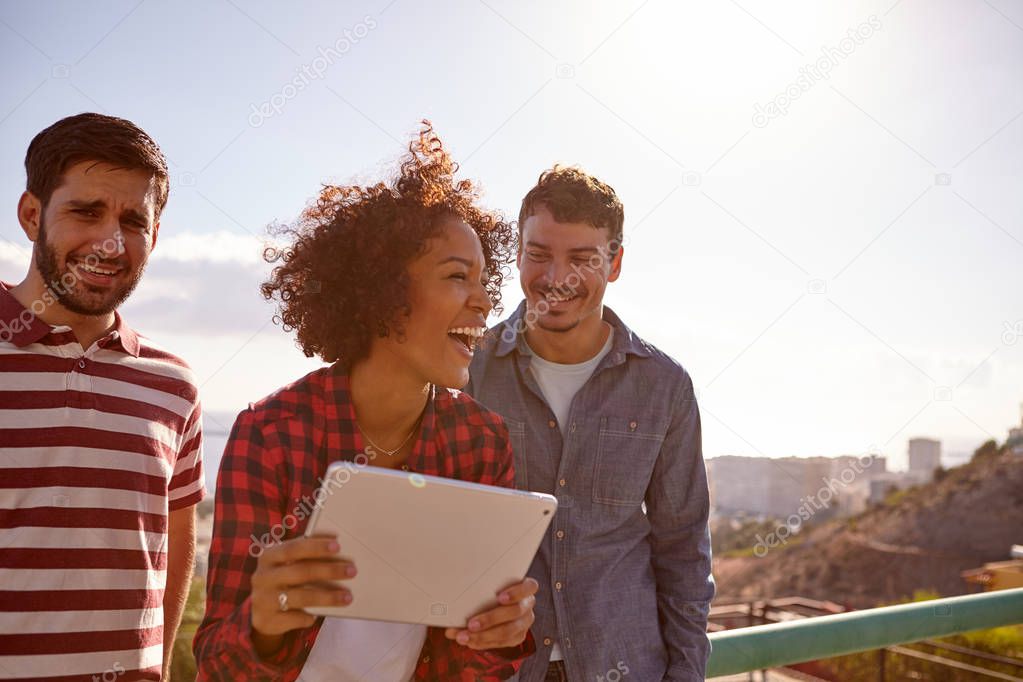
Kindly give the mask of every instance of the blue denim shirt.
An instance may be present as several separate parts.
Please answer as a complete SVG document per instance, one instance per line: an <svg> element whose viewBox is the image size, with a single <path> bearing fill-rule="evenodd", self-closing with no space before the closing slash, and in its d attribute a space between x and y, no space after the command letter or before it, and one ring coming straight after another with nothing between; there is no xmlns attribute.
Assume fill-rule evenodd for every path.
<svg viewBox="0 0 1023 682"><path fill-rule="evenodd" d="M524 663L518 678L526 682L542 682L554 640L559 642L570 679L591 681L623 678L644 682L660 680L703 680L710 645L706 633L707 615L714 592L708 524L709 496L702 451L700 417L691 379L678 363L634 334L607 306L603 318L615 328L613 347L572 401L566 439L529 368L532 354L523 337L525 302L511 317L491 329L471 364L468 393L506 419L514 451L517 488L556 495L560 505L529 573L539 584L533 629L538 652Z"/></svg>

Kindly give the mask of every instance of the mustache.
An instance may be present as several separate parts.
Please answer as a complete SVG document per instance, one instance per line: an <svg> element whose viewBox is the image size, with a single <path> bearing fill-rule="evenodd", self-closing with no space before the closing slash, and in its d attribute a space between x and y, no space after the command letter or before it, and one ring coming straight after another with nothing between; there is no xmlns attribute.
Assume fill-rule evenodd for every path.
<svg viewBox="0 0 1023 682"><path fill-rule="evenodd" d="M563 298L567 298L579 295L584 295L586 291L585 287L578 286L574 287L564 284L560 285L550 285L535 287L534 291L539 294L545 296L549 294L553 294Z"/></svg>
<svg viewBox="0 0 1023 682"><path fill-rule="evenodd" d="M70 262L81 262L96 266L101 266L125 268L128 267L128 263L125 259L117 257L113 258L103 258L93 253L82 255L69 254L65 259Z"/></svg>

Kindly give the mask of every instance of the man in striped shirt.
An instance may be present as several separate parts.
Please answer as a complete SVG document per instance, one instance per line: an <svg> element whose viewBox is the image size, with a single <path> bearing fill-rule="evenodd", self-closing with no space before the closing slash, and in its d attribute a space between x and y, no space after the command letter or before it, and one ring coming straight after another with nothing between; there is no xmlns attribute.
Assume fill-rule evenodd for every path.
<svg viewBox="0 0 1023 682"><path fill-rule="evenodd" d="M0 680L167 680L170 655L191 578L195 538L194 506L203 498L200 409L194 377L185 363L127 327L116 310L136 286L154 246L168 191L167 165L159 146L130 121L96 114L82 114L60 120L33 138L26 155L27 187L18 204L18 219L34 248L26 277L16 286L0 282Z"/></svg>

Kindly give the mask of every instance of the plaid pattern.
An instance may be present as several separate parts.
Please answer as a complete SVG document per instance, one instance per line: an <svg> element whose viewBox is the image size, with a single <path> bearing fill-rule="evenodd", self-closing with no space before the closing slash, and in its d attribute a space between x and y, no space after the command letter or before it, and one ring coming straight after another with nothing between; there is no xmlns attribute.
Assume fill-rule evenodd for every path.
<svg viewBox="0 0 1023 682"><path fill-rule="evenodd" d="M251 577L256 567L260 544L272 529L287 528L283 540L302 536L308 523L307 504L331 462L353 459L366 448L356 424L347 373L338 365L317 370L244 410L236 420L222 459L216 488L214 528L209 560L206 613L194 641L199 680L296 680L309 654L323 620L308 629L289 632L281 649L271 659L261 659L251 645ZM431 389L419 436L406 464L412 472L514 488L513 458L508 433L500 417L457 390ZM501 680L513 676L524 658L536 651L531 633L519 647L479 652L447 640L441 628L429 628L416 670L414 680Z"/></svg>

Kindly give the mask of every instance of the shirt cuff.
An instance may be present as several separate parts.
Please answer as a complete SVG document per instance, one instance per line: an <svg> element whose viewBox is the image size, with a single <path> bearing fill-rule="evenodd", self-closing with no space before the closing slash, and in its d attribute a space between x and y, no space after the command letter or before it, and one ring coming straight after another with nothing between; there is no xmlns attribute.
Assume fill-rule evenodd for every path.
<svg viewBox="0 0 1023 682"><path fill-rule="evenodd" d="M306 631L293 631L285 633L282 645L274 654L262 658L256 650L252 637L251 604L251 597L247 597L237 612L237 617L241 619L238 630L239 634L239 645L249 653L249 660L253 670L271 675L273 679L280 679L282 673L295 667L295 658L303 651L305 638L300 635L304 635Z"/></svg>

